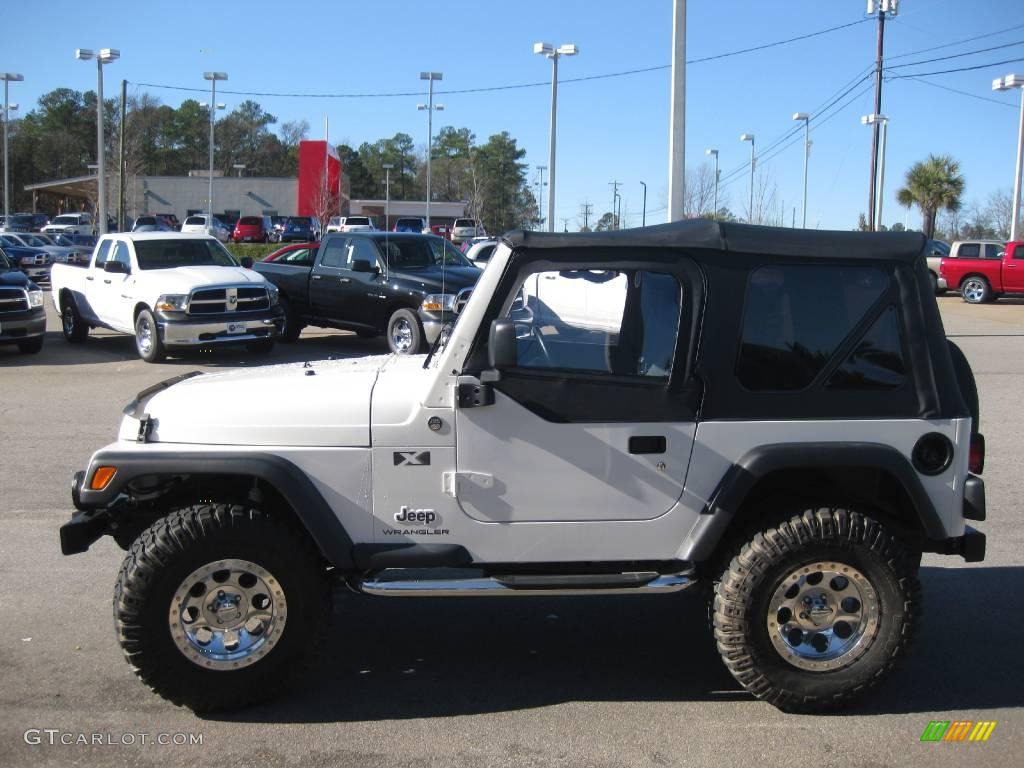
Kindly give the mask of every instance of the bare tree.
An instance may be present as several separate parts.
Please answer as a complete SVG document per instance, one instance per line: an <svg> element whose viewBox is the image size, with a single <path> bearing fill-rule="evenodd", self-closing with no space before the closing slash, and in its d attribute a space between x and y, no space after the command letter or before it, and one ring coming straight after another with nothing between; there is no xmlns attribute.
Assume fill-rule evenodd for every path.
<svg viewBox="0 0 1024 768"><path fill-rule="evenodd" d="M705 162L696 168L687 171L684 190L684 214L688 216L711 216L714 212L714 199L715 173L712 165Z"/></svg>
<svg viewBox="0 0 1024 768"><path fill-rule="evenodd" d="M1009 189L999 189L989 195L986 208L987 220L998 238L1009 238L1012 220L1012 197Z"/></svg>
<svg viewBox="0 0 1024 768"><path fill-rule="evenodd" d="M777 185L768 169L763 167L755 173L754 183L753 210L750 210L749 196L744 199L745 204L743 209L746 222L756 224L771 224L776 222L780 216Z"/></svg>
<svg viewBox="0 0 1024 768"><path fill-rule="evenodd" d="M340 215L339 198L338 190L330 185L326 170L324 168L319 175L316 188L311 198L311 206L314 214L325 228L331 216Z"/></svg>

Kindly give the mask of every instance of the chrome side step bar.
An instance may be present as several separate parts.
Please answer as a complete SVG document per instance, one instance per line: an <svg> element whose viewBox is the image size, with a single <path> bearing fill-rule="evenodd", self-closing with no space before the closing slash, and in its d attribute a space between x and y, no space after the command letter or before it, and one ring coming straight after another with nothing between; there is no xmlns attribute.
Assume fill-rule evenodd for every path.
<svg viewBox="0 0 1024 768"><path fill-rule="evenodd" d="M436 579L424 578L395 578L403 569L390 569L371 579L349 583L354 590L371 595L391 597L462 597L604 595L619 595L627 593L666 594L678 592L694 584L691 571L673 574L660 574L656 572L642 572L615 574L590 574L547 576L517 575Z"/></svg>

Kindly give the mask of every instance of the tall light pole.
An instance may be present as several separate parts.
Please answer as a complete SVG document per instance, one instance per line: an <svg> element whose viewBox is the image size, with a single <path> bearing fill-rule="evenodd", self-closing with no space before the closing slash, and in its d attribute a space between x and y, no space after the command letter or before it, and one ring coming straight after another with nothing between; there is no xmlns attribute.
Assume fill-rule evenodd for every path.
<svg viewBox="0 0 1024 768"><path fill-rule="evenodd" d="M809 131L809 124L810 114L799 112L793 115L793 121L803 121L805 125L804 158L803 177L803 193L802 216L802 228L806 228L807 212L808 178L808 166L810 146Z"/></svg>
<svg viewBox="0 0 1024 768"><path fill-rule="evenodd" d="M881 125L880 140L880 155L879 174L876 183L877 190L876 199L876 207L871 216L874 225L869 224L869 231L875 231L881 228L882 222L883 195L885 166L885 154L888 118L884 115L872 114L861 117L861 123L876 128Z"/></svg>
<svg viewBox="0 0 1024 768"><path fill-rule="evenodd" d="M880 115L882 111L882 98L884 31L885 19L897 16L899 0L867 0L867 12L868 16L877 14L878 22L875 73L875 93L873 114ZM879 128L880 122L872 124L873 132L870 171L869 204L869 231L875 231L877 227L875 219L877 188L877 175L880 135Z"/></svg>
<svg viewBox="0 0 1024 768"><path fill-rule="evenodd" d="M390 193L390 170L394 168L393 164L383 164L382 167L386 172L385 187L386 198L385 203L385 224L384 229L389 231L389 215Z"/></svg>
<svg viewBox="0 0 1024 768"><path fill-rule="evenodd" d="M9 207L10 191L8 145L8 126L11 108L9 101L9 82L22 82L25 78L20 74L3 72L0 76L4 83L3 142L4 184L3 188L4 198L4 209L5 223L10 213Z"/></svg>
<svg viewBox="0 0 1024 768"><path fill-rule="evenodd" d="M640 183L643 187L643 197L642 220L642 227L646 227L646 208L647 186L644 181L640 181Z"/></svg>
<svg viewBox="0 0 1024 768"><path fill-rule="evenodd" d="M443 79L443 72L420 72L420 80L428 80L428 104L417 104L417 110L428 110L428 135L426 165L427 178L426 191L426 230L430 231L431 222L430 217L432 191L431 180L432 132L432 117L434 110L441 111L445 108L443 104L433 105L433 83Z"/></svg>
<svg viewBox="0 0 1024 768"><path fill-rule="evenodd" d="M204 79L211 81L211 97L209 109L210 115L209 142L209 163L208 196L207 234L212 234L213 204L213 184L214 162L215 130L215 120L216 110L223 107L216 102L216 82L228 80L228 75L223 72L204 72Z"/></svg>
<svg viewBox="0 0 1024 768"><path fill-rule="evenodd" d="M79 60L88 60L95 59L97 63L97 160L99 167L97 182L98 203L97 219L97 232L104 235L107 231L106 194L106 187L105 180L106 176L104 128L103 66L116 60L121 56L117 49L104 48L95 53L91 50L78 48L75 52L75 58Z"/></svg>
<svg viewBox="0 0 1024 768"><path fill-rule="evenodd" d="M672 53L670 103L669 169L668 222L681 220L684 216L685 200L685 74L686 61L685 52L686 34L686 0L673 0Z"/></svg>
<svg viewBox="0 0 1024 768"><path fill-rule="evenodd" d="M537 165L536 167L539 173L538 190L538 215L541 216L541 225L544 221L542 212L544 207L543 202L543 189L545 185L544 178L543 179L544 173L548 168L548 166L542 165Z"/></svg>
<svg viewBox="0 0 1024 768"><path fill-rule="evenodd" d="M718 206L718 191L720 174L719 167L719 150L714 148L708 148L705 155L714 156L715 167L714 186L714 199L713 218L717 220Z"/></svg>
<svg viewBox="0 0 1024 768"><path fill-rule="evenodd" d="M753 223L754 178L755 167L756 163L755 150L755 138L754 134L745 133L740 136L740 141L749 141L751 149L750 172L749 211L748 209L748 223Z"/></svg>
<svg viewBox="0 0 1024 768"><path fill-rule="evenodd" d="M549 194L547 220L547 230L553 233L555 216L556 146L558 61L561 56L573 56L578 54L578 47L574 44L564 44L556 48L552 44L542 42L533 44L533 53L545 56L552 61L552 78L549 149Z"/></svg>
<svg viewBox="0 0 1024 768"><path fill-rule="evenodd" d="M1011 213L1011 222L1010 241L1017 240L1020 213L1022 188L1022 175L1024 175L1024 75L1012 74L993 81L992 85L993 91L1004 91L1016 88L1021 90L1020 125L1019 129L1017 155L1013 199Z"/></svg>

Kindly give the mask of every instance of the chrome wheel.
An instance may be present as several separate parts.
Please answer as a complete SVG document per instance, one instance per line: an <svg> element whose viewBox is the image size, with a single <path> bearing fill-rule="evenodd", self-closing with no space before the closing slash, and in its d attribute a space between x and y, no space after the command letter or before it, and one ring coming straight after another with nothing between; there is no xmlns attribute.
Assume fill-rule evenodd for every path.
<svg viewBox="0 0 1024 768"><path fill-rule="evenodd" d="M229 670L253 663L270 652L281 635L286 621L287 605L281 585L267 570L251 562L230 559L207 564L196 570L183 581L172 598L169 616L170 631L175 644L185 657L199 666L215 670Z"/></svg>
<svg viewBox="0 0 1024 768"><path fill-rule="evenodd" d="M981 303L987 295L987 285L981 280L977 278L970 278L964 284L962 290L964 299L970 303Z"/></svg>
<svg viewBox="0 0 1024 768"><path fill-rule="evenodd" d="M391 340L393 348L400 353L407 353L412 347L414 334L413 329L409 321L404 318L399 318L392 324L391 335Z"/></svg>
<svg viewBox="0 0 1024 768"><path fill-rule="evenodd" d="M154 343L154 336L155 330L151 321L148 316L140 316L137 322L136 333L137 348L141 356L146 357L152 354Z"/></svg>
<svg viewBox="0 0 1024 768"><path fill-rule="evenodd" d="M879 600L875 588L861 572L847 564L834 562L818 562L797 568L779 583L771 597L767 619L767 629L772 643L782 658L797 668L815 671L829 671L848 665L865 653L878 633L880 618Z"/></svg>

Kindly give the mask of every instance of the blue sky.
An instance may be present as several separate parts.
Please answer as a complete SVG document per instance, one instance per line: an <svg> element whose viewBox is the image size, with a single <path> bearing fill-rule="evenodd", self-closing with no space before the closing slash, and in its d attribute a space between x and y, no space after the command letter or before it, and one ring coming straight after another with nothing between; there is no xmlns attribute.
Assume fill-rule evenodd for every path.
<svg viewBox="0 0 1024 768"><path fill-rule="evenodd" d="M118 47L123 58L106 68L106 96L116 95L123 77L132 92L146 90L172 106L195 93L137 85L141 83L204 88L203 70L228 71L227 90L285 93L397 93L421 90L420 70L443 71L440 91L547 82L551 63L531 52L533 42L576 43L581 53L560 63L556 216L576 228L581 203L589 199L597 214L611 209L611 180L619 180L629 224L639 224L643 181L648 185L648 224L664 221L667 196L669 70L572 83L564 80L669 64L672 0L555 0L506 3L461 0L348 2L138 3L50 0L45 15L45 33L6 35L0 69L24 74L25 82L11 85L11 99L27 112L42 94L58 87L95 89L95 65L74 60L74 47ZM905 221L907 211L895 203L895 190L909 165L931 153L948 153L960 160L967 183L966 199L983 202L993 190L1012 187L1020 94L991 92L992 78L1024 70L1024 5L1018 0L902 0L899 16L886 25L886 59L1006 29L983 39L891 60L892 65L965 53L973 54L902 69L909 74L1015 60L974 70L925 78L934 85L906 79L884 83L882 111L891 118L883 222ZM738 138L742 132L755 132L759 149L793 129L792 113L824 106L874 61L876 23L866 22L804 41L687 67L687 167L706 162L705 147L720 149L724 201L737 211L746 195L747 175L724 182L750 155ZM872 111L873 90L866 79L824 116L812 134L808 225L850 230L867 206L870 134L858 118ZM689 0L687 58L695 59L797 36L863 19L865 0L769 3L758 0ZM330 140L356 145L402 131L426 144L426 120L414 96L333 99L254 97L280 121L308 119L312 138L321 138L325 114L330 119ZM437 96L446 108L434 125L469 126L480 140L506 129L527 149L530 167L547 163L550 89L545 86ZM758 166L769 169L789 217L802 198L802 141ZM41 24L40 8L20 2L4 9L7 30L30 30ZM247 97L217 93L230 109ZM985 52L978 49L1020 43Z"/></svg>

